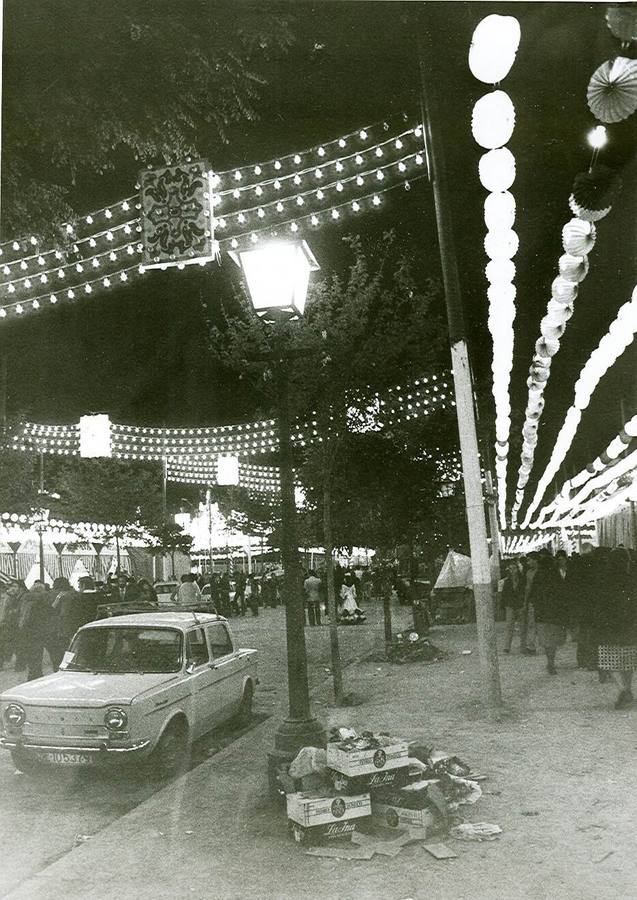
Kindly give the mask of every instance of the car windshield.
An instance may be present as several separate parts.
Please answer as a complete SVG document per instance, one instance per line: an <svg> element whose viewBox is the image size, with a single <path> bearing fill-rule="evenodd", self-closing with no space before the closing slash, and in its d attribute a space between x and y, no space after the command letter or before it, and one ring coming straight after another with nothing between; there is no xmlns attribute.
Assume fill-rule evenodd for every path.
<svg viewBox="0 0 637 900"><path fill-rule="evenodd" d="M125 627L105 626L88 628L79 632L72 644L63 664L63 668L70 671L136 673L167 673L180 671L182 659L182 634L174 629L135 626Z"/></svg>

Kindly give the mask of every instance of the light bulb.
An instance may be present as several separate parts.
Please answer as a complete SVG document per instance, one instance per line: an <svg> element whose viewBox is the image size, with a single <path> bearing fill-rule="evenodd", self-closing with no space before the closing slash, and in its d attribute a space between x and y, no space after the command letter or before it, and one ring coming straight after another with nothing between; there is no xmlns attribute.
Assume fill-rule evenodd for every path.
<svg viewBox="0 0 637 900"><path fill-rule="evenodd" d="M602 125L599 125L589 131L587 135L587 139L590 146L595 149L600 149L604 147L608 140L608 136L606 128Z"/></svg>

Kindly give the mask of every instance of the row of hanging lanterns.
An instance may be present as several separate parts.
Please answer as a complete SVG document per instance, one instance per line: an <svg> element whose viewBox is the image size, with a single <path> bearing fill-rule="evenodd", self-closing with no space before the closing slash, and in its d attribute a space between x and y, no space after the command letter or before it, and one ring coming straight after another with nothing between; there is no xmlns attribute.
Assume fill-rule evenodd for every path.
<svg viewBox="0 0 637 900"><path fill-rule="evenodd" d="M501 89L495 89L479 98L473 107L471 127L474 139L486 152L479 161L479 178L488 193L484 203L484 218L487 231L484 242L485 252L489 259L485 271L489 286L487 294L489 302L488 326L493 340L492 385L495 408L495 463L499 518L502 530L506 527L507 466L511 420L510 381L513 360L515 305L516 290L513 284L515 266L512 260L518 249L518 236L513 228L516 212L515 198L509 191L515 177L515 159L506 145L512 136L515 125L515 108L509 95ZM514 63L520 40L520 25L513 16L488 15L474 29L469 54L469 66L474 76L483 83L494 85L504 80Z"/></svg>

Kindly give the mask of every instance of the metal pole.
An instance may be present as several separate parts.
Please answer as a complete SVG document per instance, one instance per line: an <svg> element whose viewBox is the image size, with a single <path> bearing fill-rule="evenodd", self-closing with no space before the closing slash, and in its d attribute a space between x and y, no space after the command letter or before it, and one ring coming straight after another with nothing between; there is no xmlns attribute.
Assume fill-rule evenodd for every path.
<svg viewBox="0 0 637 900"><path fill-rule="evenodd" d="M44 454L40 451L39 460L39 486L40 508L40 518L38 530L39 536L39 575L40 581L45 582L44 549L43 537L44 515L42 507L44 499Z"/></svg>
<svg viewBox="0 0 637 900"><path fill-rule="evenodd" d="M274 751L269 753L269 771L271 787L276 787L276 770L282 765L291 761L303 746L325 746L325 736L320 724L310 714L309 692L305 635L305 622L300 565L299 561L292 461L287 370L284 361L278 361L274 367L277 384L281 514L281 552L284 572L283 581L283 595L286 623L289 715L277 729L275 736Z"/></svg>
<svg viewBox="0 0 637 900"><path fill-rule="evenodd" d="M164 525L167 521L167 457L162 457L162 514Z"/></svg>
<svg viewBox="0 0 637 900"><path fill-rule="evenodd" d="M436 72L429 58L429 47L424 45L430 40L422 17L418 17L418 27L424 34L420 55L420 69L424 108L424 126L429 156L431 180L435 206L442 274L446 301L457 416L459 432L473 578L478 644L485 700L489 707L494 708L502 704L487 537L472 383L464 322L460 282L452 226L443 143L441 139L435 92L428 74Z"/></svg>

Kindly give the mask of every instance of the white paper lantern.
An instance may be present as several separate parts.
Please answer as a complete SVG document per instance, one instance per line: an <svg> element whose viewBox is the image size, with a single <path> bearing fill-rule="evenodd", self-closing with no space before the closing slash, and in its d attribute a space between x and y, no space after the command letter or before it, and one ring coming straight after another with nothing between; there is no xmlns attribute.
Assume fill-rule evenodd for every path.
<svg viewBox="0 0 637 900"><path fill-rule="evenodd" d="M487 279L491 285L502 284L509 284L514 280L516 271L514 261L507 259L496 259L490 261L485 268L485 272Z"/></svg>
<svg viewBox="0 0 637 900"><path fill-rule="evenodd" d="M559 340L550 340L542 336L536 343L535 346L536 351L540 356L551 357L555 355L559 350L560 345Z"/></svg>
<svg viewBox="0 0 637 900"><path fill-rule="evenodd" d="M624 430L628 436L632 438L637 437L637 415L635 415L629 421L624 424Z"/></svg>
<svg viewBox="0 0 637 900"><path fill-rule="evenodd" d="M474 105L472 115L472 133L475 141L482 147L489 150L503 147L510 139L513 133L515 125L515 111L512 101L505 91L493 91L478 99Z"/></svg>
<svg viewBox="0 0 637 900"><path fill-rule="evenodd" d="M512 185L515 179L515 158L507 147L491 150L481 156L479 163L479 178L481 183L486 190L492 192L500 192L507 191Z"/></svg>
<svg viewBox="0 0 637 900"><path fill-rule="evenodd" d="M488 230L495 230L512 228L515 220L516 208L515 199L511 193L507 191L501 192L489 193L485 199L484 204L484 219Z"/></svg>
<svg viewBox="0 0 637 900"><path fill-rule="evenodd" d="M543 337L547 338L549 340L560 340L566 328L566 323L559 323L552 321L547 315L541 320L540 327L540 331Z"/></svg>
<svg viewBox="0 0 637 900"><path fill-rule="evenodd" d="M560 303L554 299L551 299L547 305L548 314L557 321L567 322L572 316L574 311L573 305L564 304Z"/></svg>
<svg viewBox="0 0 637 900"><path fill-rule="evenodd" d="M557 276L552 283L552 295L553 299L560 303L567 305L572 305L578 294L578 288L576 284L567 280L561 276Z"/></svg>
<svg viewBox="0 0 637 900"><path fill-rule="evenodd" d="M568 281L575 283L579 283L584 280L588 272L589 267L588 258L585 256L574 256L568 253L561 256L558 263L561 276Z"/></svg>
<svg viewBox="0 0 637 900"><path fill-rule="evenodd" d="M486 234L484 243L486 255L491 259L510 259L517 253L519 242L517 233L511 229L496 231L490 231Z"/></svg>
<svg viewBox="0 0 637 900"><path fill-rule="evenodd" d="M583 256L589 253L594 247L596 238L596 231L594 223L577 218L573 218L563 227L562 232L563 248L566 253L576 256Z"/></svg>
<svg viewBox="0 0 637 900"><path fill-rule="evenodd" d="M474 31L469 52L469 68L476 79L487 84L495 84L503 80L510 70L515 60L521 34L519 22L515 17L493 14L486 17L479 22Z"/></svg>

